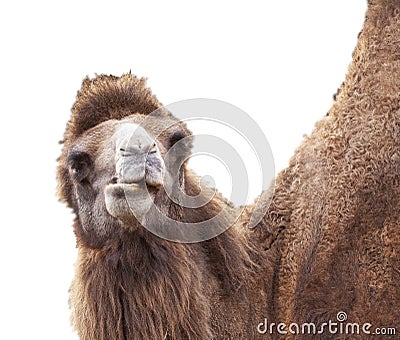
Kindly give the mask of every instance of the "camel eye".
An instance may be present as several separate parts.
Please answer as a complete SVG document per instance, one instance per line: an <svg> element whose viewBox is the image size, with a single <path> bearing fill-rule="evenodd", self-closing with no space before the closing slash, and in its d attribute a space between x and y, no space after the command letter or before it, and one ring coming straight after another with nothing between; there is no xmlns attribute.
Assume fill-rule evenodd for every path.
<svg viewBox="0 0 400 340"><path fill-rule="evenodd" d="M81 182L85 180L89 174L93 166L93 162L91 158L88 153L82 152L72 152L68 157L67 162L71 176L75 180L78 182Z"/></svg>
<svg viewBox="0 0 400 340"><path fill-rule="evenodd" d="M171 147L179 141L188 136L182 131L180 130L177 131L175 131L169 138L169 146Z"/></svg>

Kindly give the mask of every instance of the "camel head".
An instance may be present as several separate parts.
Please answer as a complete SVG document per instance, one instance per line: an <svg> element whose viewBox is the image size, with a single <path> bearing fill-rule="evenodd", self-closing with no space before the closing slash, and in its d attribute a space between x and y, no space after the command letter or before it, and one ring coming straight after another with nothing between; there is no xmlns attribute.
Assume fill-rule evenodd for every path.
<svg viewBox="0 0 400 340"><path fill-rule="evenodd" d="M191 134L184 124L176 119L164 109L145 86L144 81L129 74L121 77L100 76L92 80L85 79L72 110L72 117L67 126L63 142L64 146L58 167L59 195L76 213L75 230L78 240L95 247L102 246L106 240L124 230L137 231L146 219L154 215L154 209L168 209L171 205L171 197L167 193L181 188L184 183L185 161L189 155L191 146L190 139Z"/></svg>

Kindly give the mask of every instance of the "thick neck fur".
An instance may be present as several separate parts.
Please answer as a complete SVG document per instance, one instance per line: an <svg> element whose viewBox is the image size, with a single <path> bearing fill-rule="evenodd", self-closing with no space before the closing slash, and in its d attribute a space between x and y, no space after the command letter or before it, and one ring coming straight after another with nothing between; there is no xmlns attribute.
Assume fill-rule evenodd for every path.
<svg viewBox="0 0 400 340"><path fill-rule="evenodd" d="M82 339L185 339L210 338L210 332L207 324L208 316L208 307L201 289L201 273L191 258L190 250L184 245L175 243L159 242L156 237L149 234L139 236L132 233L125 233L120 241L100 251L85 249L80 250L76 277L71 290L71 297L73 313L73 322Z"/></svg>
<svg viewBox="0 0 400 340"><path fill-rule="evenodd" d="M252 266L245 240L234 227L212 240L196 244L182 244L164 240L143 229L133 231L123 230L101 249L80 248L76 276L71 288L72 321L82 339L207 339L212 337L210 329L210 306L206 296L208 292L204 278L214 277L225 294L233 294L247 280ZM197 211L191 218L199 215L203 219L213 216L218 205L217 201L213 201Z"/></svg>

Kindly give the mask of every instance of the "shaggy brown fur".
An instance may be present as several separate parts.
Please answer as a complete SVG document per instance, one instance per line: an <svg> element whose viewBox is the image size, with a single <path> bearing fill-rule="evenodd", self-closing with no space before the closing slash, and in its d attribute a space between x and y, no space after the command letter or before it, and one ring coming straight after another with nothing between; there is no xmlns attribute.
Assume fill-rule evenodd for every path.
<svg viewBox="0 0 400 340"><path fill-rule="evenodd" d="M119 78L111 76L100 76L92 80L86 78L78 95L63 141L64 145L58 168L59 196L73 209L76 216L74 227L79 251L75 277L71 289L72 324L82 339L175 339L246 338L256 331L252 319L255 312L261 317L266 307L263 302L255 304L265 293L263 282L255 279L258 268L251 258L251 248L240 229L234 227L214 239L197 244L181 244L164 240L152 234L134 221L128 226L108 214L105 206L103 188L112 178L113 158L104 154L110 142L110 135L119 119L126 119L138 122L161 105L145 86L144 81L128 74ZM226 203L218 194L209 204L197 209L184 209L168 199L163 191L154 200L172 218L185 222L195 222L207 220L221 212ZM191 196L199 193L198 181L188 170L183 169L184 189ZM173 119L168 112L162 111L154 120L154 127L165 119ZM229 221L229 214L224 214L215 222L224 227ZM169 135L159 138L159 142L167 149ZM185 134L190 133L180 122L176 122ZM78 171L83 171L86 177L80 175Z"/></svg>
<svg viewBox="0 0 400 340"><path fill-rule="evenodd" d="M370 0L364 27L360 35L346 79L336 95L334 104L328 115L317 124L315 130L296 151L288 168L279 174L272 203L265 218L253 231L252 238L266 249L272 264L268 271L274 274L269 285L273 290L268 293L268 303L271 307L273 322L313 322L320 323L330 320L336 320L336 313L343 311L347 313L349 322L370 323L375 327L397 327L399 333L400 317L400 0ZM261 198L267 200L269 194L265 192Z"/></svg>
<svg viewBox="0 0 400 340"><path fill-rule="evenodd" d="M121 77L101 76L92 80L86 79L74 105L72 118L68 124L58 168L59 195L74 211L77 217L74 225L79 253L71 294L72 322L82 339L249 339L269 337L257 334L257 324L267 318L269 322L314 322L318 324L335 319L339 310L348 313L348 322L371 323L374 327L397 327L400 323L400 82L400 0L370 0L366 20L346 80L335 97L335 103L327 116L316 125L316 129L297 150L288 168L278 175L272 203L262 221L252 231L236 226L210 241L189 245L164 241L142 228L128 229L106 214L101 193L87 187L83 197L81 185L72 177L68 162L71 149L84 146L94 174L100 174L101 154L115 120L139 118L162 106L140 80L129 74ZM197 210L187 210L171 203L161 193L159 199L169 215L182 221L198 221L207 219L219 212L226 202L218 196L209 204ZM198 193L195 177L184 169L184 190L191 194ZM82 197L88 199L97 210L81 209ZM240 224L245 225L253 207L249 207ZM267 202L271 194L265 191L260 198ZM161 112L159 120L171 118L167 112ZM166 145L169 138L159 141ZM217 223L230 220L227 216Z"/></svg>

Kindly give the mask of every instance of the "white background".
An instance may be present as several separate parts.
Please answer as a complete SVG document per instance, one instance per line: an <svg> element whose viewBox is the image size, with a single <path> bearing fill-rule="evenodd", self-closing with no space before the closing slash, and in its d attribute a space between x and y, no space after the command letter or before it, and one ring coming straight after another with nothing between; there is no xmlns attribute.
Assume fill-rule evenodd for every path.
<svg viewBox="0 0 400 340"><path fill-rule="evenodd" d="M90 1L24 1L4 2L0 5L1 67L0 77L2 121L0 125L1 170L1 240L0 339L76 339L69 326L68 293L76 254L71 212L56 200L55 166L60 147L57 143L61 138L77 91L84 76L99 73L119 75L130 70L135 74L148 78L148 84L163 104L189 98L203 97L219 99L235 105L247 112L259 125L269 140L278 170L283 169L304 135L311 132L315 122L326 114L332 103L332 96L343 80L363 21L366 8L366 0L289 0L285 1L207 1L195 2L159 1L114 2Z"/></svg>

